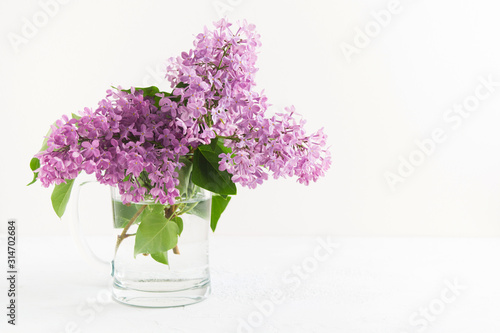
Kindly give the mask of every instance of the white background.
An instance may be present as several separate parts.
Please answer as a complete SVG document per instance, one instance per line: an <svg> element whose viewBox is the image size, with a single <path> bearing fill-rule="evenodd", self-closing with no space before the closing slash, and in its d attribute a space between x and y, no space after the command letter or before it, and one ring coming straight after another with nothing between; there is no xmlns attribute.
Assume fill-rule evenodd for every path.
<svg viewBox="0 0 500 333"><path fill-rule="evenodd" d="M500 183L499 132L500 86L456 129L442 119L448 109L472 96L482 77L500 81L500 52L498 6L492 0L452 1L400 0L398 11L362 46L357 31L374 26L373 11L387 10L390 1L267 1L261 0L179 1L70 1L58 7L44 23L42 6L36 1L3 1L0 5L0 70L2 159L0 165L0 219L17 218L24 234L66 234L69 228L52 213L49 191L38 184L26 187L32 176L29 165L51 123L62 115L95 106L111 85L165 85L151 77L151 72L160 72L164 60L192 47L193 36L219 18L222 9L231 21L245 19L256 24L263 43L258 64L257 85L265 90L275 112L292 103L307 120L309 132L324 126L333 154L333 165L325 178L307 188L290 179L269 182L254 191L241 188L220 221L217 233L235 235L436 235L500 236ZM428 139L436 128L444 129L447 137L415 170L392 190L384 176L387 171L397 174L401 156L406 160L417 148L415 140ZM110 224L106 189L100 189L90 196L104 198L85 203L95 205L94 233L100 233L102 224ZM43 26L15 48L9 40L14 34L22 38L26 20ZM345 43L356 46L358 52L348 59L340 47Z"/></svg>
<svg viewBox="0 0 500 333"><path fill-rule="evenodd" d="M390 0L276 1L253 0L129 1L66 0L44 21L43 1L0 1L0 136L2 148L0 171L0 248L5 249L5 223L9 217L18 220L18 327L6 324L7 279L0 277L1 332L177 332L233 332L255 313L265 318L252 332L327 333L499 332L500 291L498 261L499 239L470 236L500 236L500 130L500 86L496 86L461 123L444 120L450 109L487 91L480 81L487 78L500 83L500 7L492 0L400 0L397 12L387 16ZM224 10L231 22L242 18L255 23L263 41L258 63L257 85L266 91L275 112L292 103L307 120L309 132L324 126L331 145L333 164L326 177L306 188L291 179L270 181L255 190L240 189L220 221L211 246L210 263L213 292L209 299L196 305L172 309L144 309L123 306L109 299L109 268L88 267L69 235L69 221L57 219L50 202L51 191L37 184L25 187L32 177L28 162L38 150L50 124L63 115L97 105L111 85L165 85L160 78L166 59L192 47L193 36L219 18ZM82 193L85 230L93 247L103 254L110 244L111 217L108 188L90 184ZM385 177L388 172L399 175L401 159L423 156L415 142L427 141L440 128L446 137L392 189ZM258 309L275 289L289 290L289 272L301 268L309 274L298 279L299 288L288 293L283 304L274 304L270 314ZM319 244L333 238L338 245L324 261L316 255ZM435 315L426 330L411 320L425 308ZM464 287L445 303L443 295L451 296L450 280ZM23 36L23 29L34 22L41 26L30 36ZM9 40L15 35L27 41L15 48ZM346 57L346 47L357 51ZM344 236L391 236L369 238ZM434 236L469 236L459 238Z"/></svg>

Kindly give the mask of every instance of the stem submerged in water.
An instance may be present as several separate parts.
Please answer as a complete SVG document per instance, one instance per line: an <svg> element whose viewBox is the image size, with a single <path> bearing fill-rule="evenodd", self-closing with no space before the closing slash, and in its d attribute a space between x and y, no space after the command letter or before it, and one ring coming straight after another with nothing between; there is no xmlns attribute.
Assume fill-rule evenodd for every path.
<svg viewBox="0 0 500 333"><path fill-rule="evenodd" d="M133 216L124 228L121 234L117 237L117 241L115 247L115 256L122 241L127 238L136 234L127 234L129 229L137 219L147 206L148 205L142 205L139 209ZM177 216L176 212L179 206L178 204L176 205L170 205L165 208L165 217L168 221ZM177 244L172 250L174 254L180 254ZM184 211L180 212L183 213Z"/></svg>
<svg viewBox="0 0 500 333"><path fill-rule="evenodd" d="M178 205L172 205L165 208L165 217L168 221L169 220L174 217L175 217L176 214L175 213L178 207ZM180 252L177 244L172 250L174 254L180 254Z"/></svg>
<svg viewBox="0 0 500 333"><path fill-rule="evenodd" d="M115 248L115 256L122 241L126 238L133 235L131 235L127 234L127 232L132 225L136 220L138 217L144 210L147 206L148 205L143 205L134 215L130 220L126 226L124 228L122 232L118 237L117 235L117 242Z"/></svg>

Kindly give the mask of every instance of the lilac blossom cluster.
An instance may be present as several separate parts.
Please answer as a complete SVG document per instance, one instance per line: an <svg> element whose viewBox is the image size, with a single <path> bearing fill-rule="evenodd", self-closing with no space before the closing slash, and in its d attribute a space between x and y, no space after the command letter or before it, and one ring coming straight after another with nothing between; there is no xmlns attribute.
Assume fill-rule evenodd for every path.
<svg viewBox="0 0 500 333"><path fill-rule="evenodd" d="M40 159L39 178L45 187L53 183L58 184L76 177L80 171L94 173L100 183L118 186L124 203L141 201L147 192L159 202L173 204L180 191L175 187L179 184L177 171L181 166L180 157L189 153L190 146L197 146L201 140L199 132L194 133L188 131L160 111L154 104L152 99L144 98L143 94L136 91L132 88L130 93L119 89L115 91L109 90L107 98L101 101L98 108L93 112L86 108L79 119L64 117L53 126L47 142L48 148L35 156Z"/></svg>
<svg viewBox="0 0 500 333"><path fill-rule="evenodd" d="M225 139L225 145L231 148L233 152L221 155L220 170L226 170L233 175L232 180L253 189L267 179L269 170L276 179L283 176L297 176L299 182L308 184L322 176L332 163L330 153L326 146L326 136L322 130L308 136L304 130L305 120L297 120L294 107L286 108L286 113L279 113L267 119L265 113L268 107L266 96L253 90L256 84L254 78L257 71L255 65L257 58L256 50L261 44L254 25L245 22L232 32L230 23L223 19L217 23L214 31L205 30L197 36L194 44L195 48L175 59L171 59L167 76L174 86L180 83L188 87L177 91L188 98L188 107L183 110L185 117L196 117L200 114L209 116L204 118L216 135Z"/></svg>
<svg viewBox="0 0 500 333"><path fill-rule="evenodd" d="M254 25L243 22L233 33L230 23L223 19L216 23L213 31L206 29L196 37L194 48L169 62L167 78L172 84L173 92L148 95L142 90L132 88L127 91L120 89L110 90L94 112L87 108L77 117L69 118L65 116L54 125L47 141L48 148L35 156L40 159L39 178L44 186L61 183L74 178L82 171L95 174L100 183L118 186L124 203L142 200L147 193L158 202L173 204L180 192L175 188L179 183L177 171L183 166L182 157L189 156L198 146L208 144L215 138L222 138L232 152L220 154L219 170L227 170L232 176L233 182L253 188L267 179L270 172L276 178L283 176L297 176L299 182L307 184L318 179L329 168L331 161L330 153L326 147L326 136L322 130L308 136L304 129L305 120L297 119L293 106L269 118L265 115L268 105L266 95L255 91L256 51L261 44Z"/></svg>

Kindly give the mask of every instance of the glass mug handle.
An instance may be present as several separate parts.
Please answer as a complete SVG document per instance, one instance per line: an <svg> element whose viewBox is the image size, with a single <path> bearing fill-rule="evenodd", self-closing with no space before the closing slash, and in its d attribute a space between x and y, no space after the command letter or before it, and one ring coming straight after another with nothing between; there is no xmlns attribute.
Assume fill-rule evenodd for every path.
<svg viewBox="0 0 500 333"><path fill-rule="evenodd" d="M96 254L88 243L86 238L83 234L81 229L80 208L80 193L82 188L86 185L92 183L98 183L97 181L93 180L84 179L83 175L81 175L75 179L71 193L70 199L67 208L69 208L63 216L63 220L69 225L70 233L77 248L82 256L88 264L97 268L110 267L111 263L110 260L105 260Z"/></svg>

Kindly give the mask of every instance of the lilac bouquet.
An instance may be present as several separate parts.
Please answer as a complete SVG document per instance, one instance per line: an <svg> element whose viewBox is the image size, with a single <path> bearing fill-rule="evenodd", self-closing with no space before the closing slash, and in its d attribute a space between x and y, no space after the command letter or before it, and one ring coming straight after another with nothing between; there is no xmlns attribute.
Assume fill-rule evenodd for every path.
<svg viewBox="0 0 500 333"><path fill-rule="evenodd" d="M293 106L271 116L267 116L268 100L264 94L254 91L255 82L257 51L261 43L253 25L245 21L235 29L229 22L223 19L215 24L214 30L206 29L196 36L193 49L169 60L166 77L171 84L172 91L164 92L155 87L125 89L118 87L107 91L106 98L100 101L95 111L86 107L79 115L64 116L53 124L41 150L31 161L34 178L32 183L38 179L44 187L55 184L52 200L53 208L60 218L64 213L73 182L80 172L93 173L100 183L117 187L124 205L149 198L169 210L183 193L187 180L213 193L211 225L213 231L220 216L232 196L236 194L236 183L251 188L263 183L270 174L275 178L293 176L306 185L324 175L332 160L326 145L326 136L322 130L308 136L304 129L305 121L299 118ZM150 253L169 250L163 247L146 251ZM168 247L172 248L178 235L170 235L173 240ZM163 214L166 221L175 215Z"/></svg>

